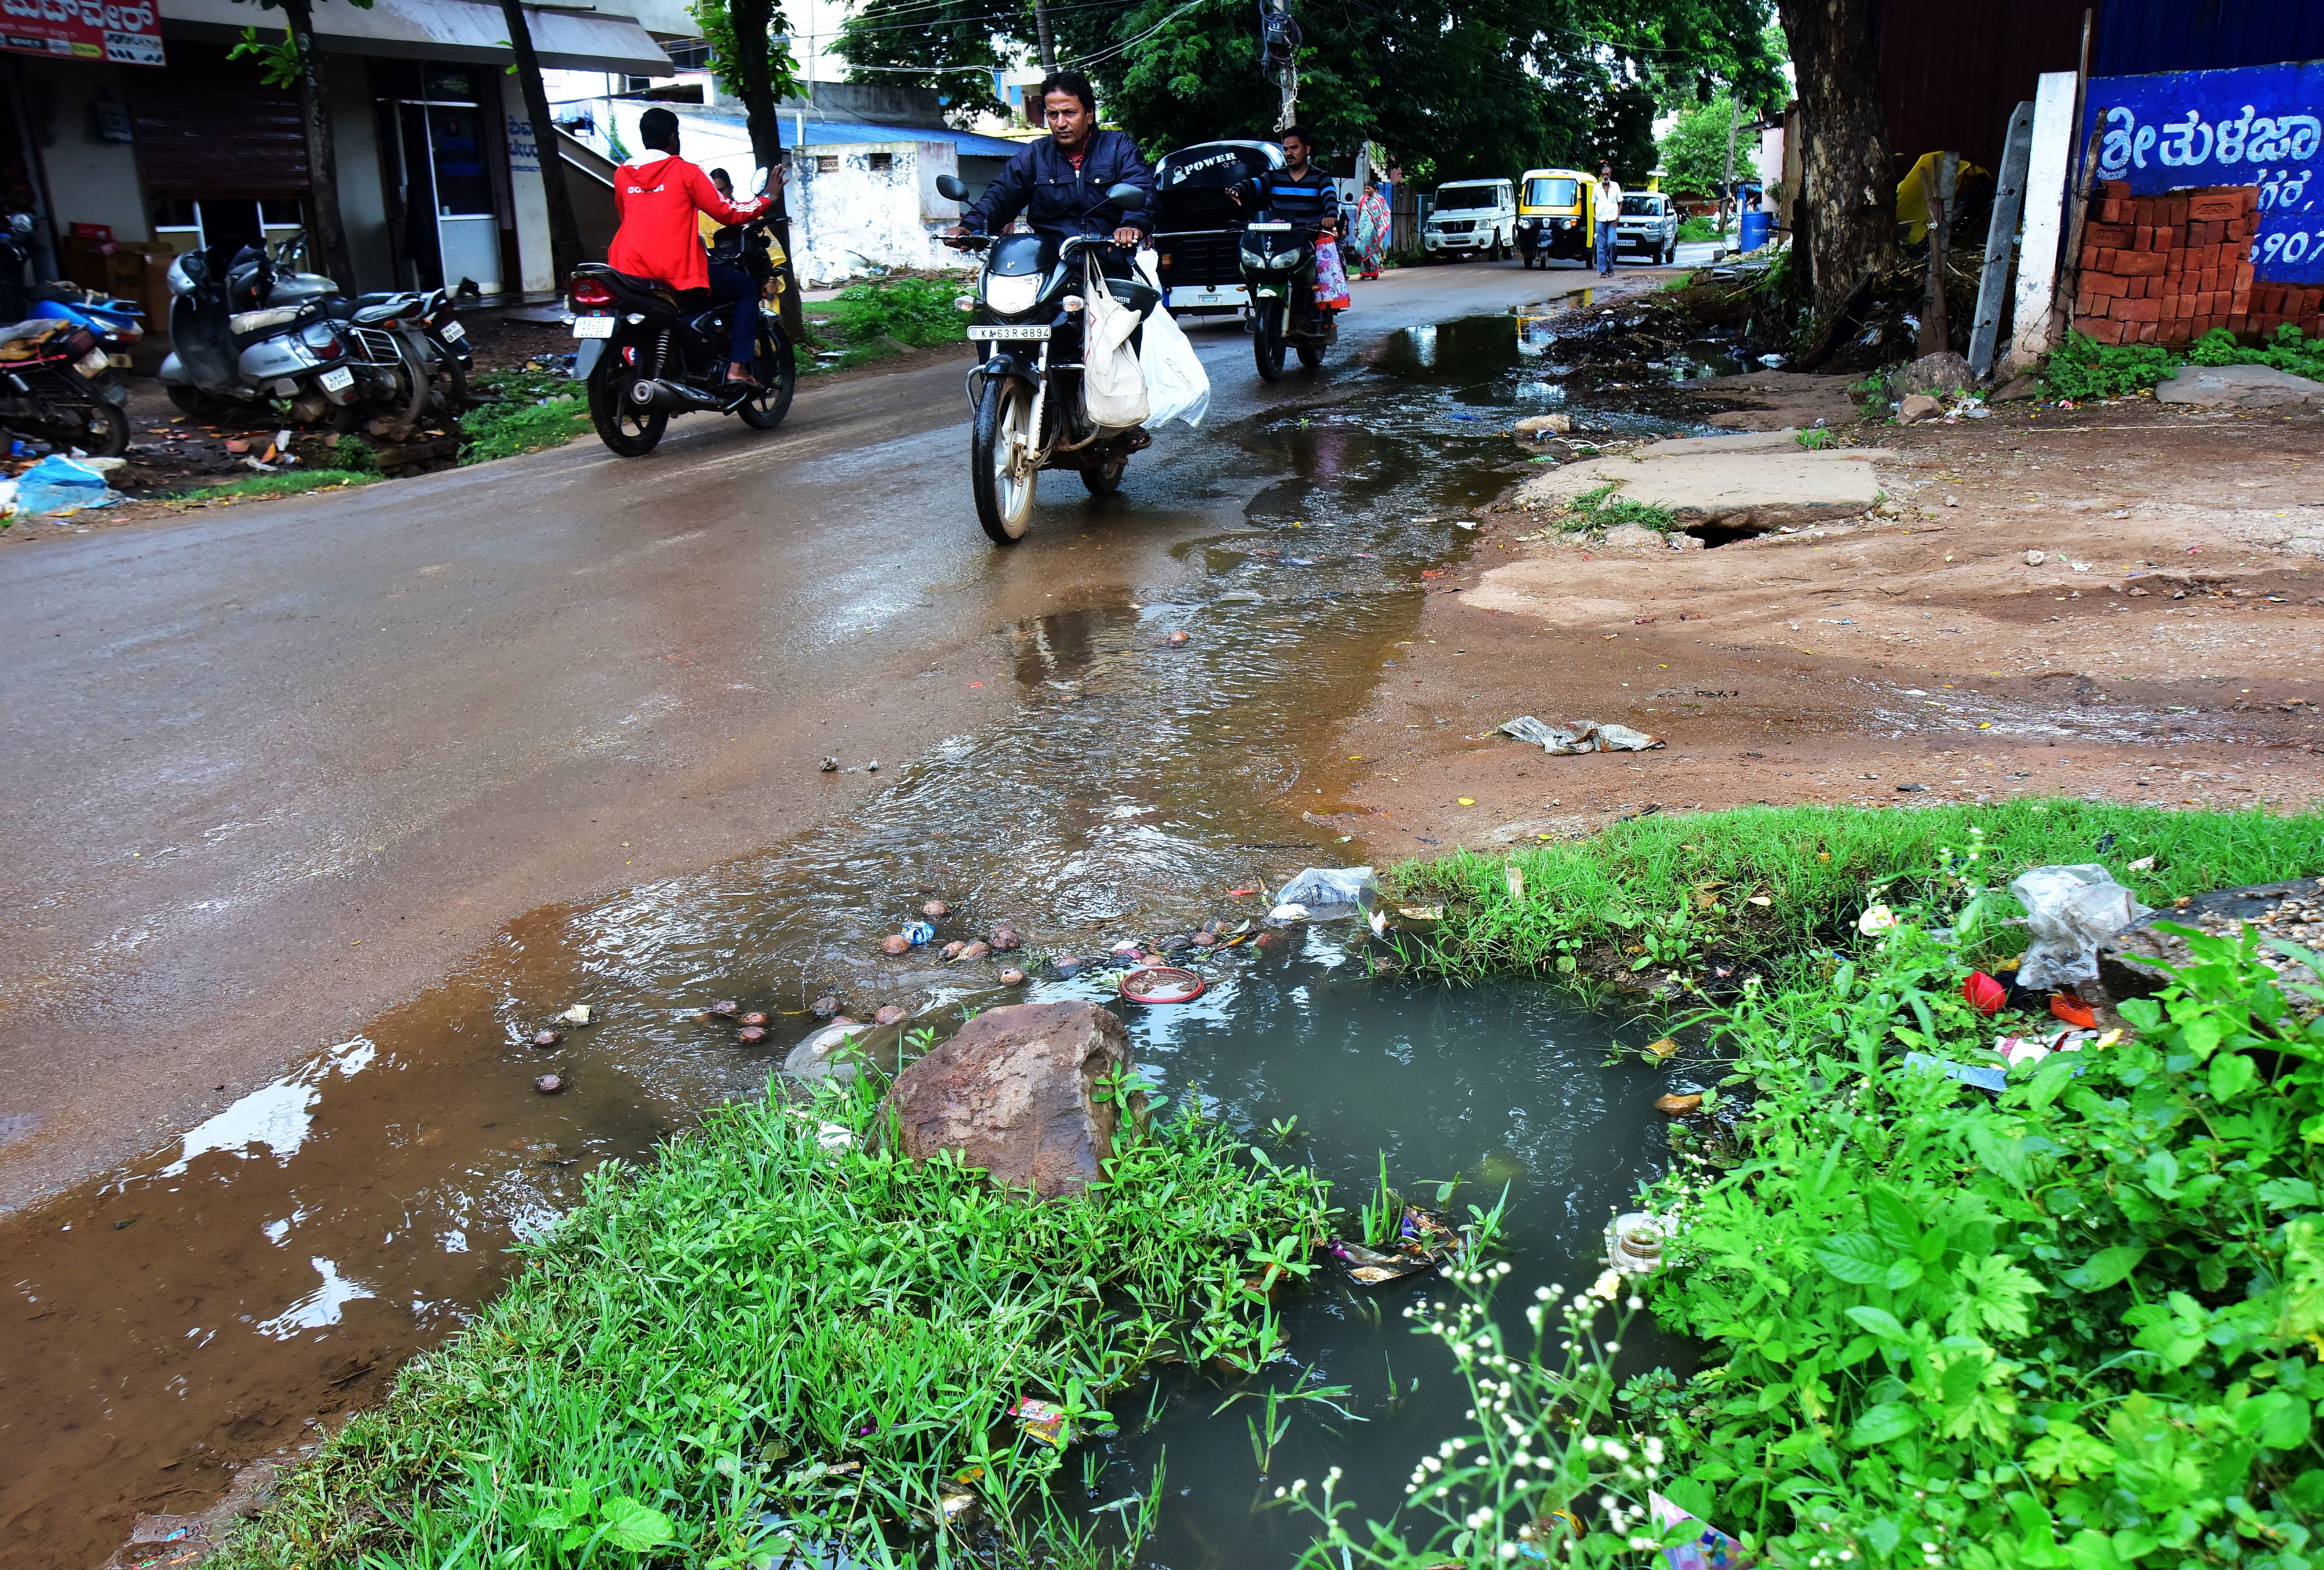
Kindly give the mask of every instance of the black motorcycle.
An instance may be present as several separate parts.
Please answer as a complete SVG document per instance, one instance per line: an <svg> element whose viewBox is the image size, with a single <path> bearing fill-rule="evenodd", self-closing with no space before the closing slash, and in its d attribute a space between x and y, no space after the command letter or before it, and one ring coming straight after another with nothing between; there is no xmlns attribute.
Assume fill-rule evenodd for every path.
<svg viewBox="0 0 2324 1570"><path fill-rule="evenodd" d="M672 413L696 411L738 414L754 430L779 427L792 403L798 372L794 348L765 300L767 284L778 272L769 254L770 221L764 215L723 232L711 260L742 267L760 287L760 300L713 305L686 300L663 281L630 275L596 263L576 267L568 293L576 338L582 340L574 374L586 381L591 421L605 446L620 457L645 456L658 445ZM759 326L752 370L755 383L729 382L732 309L758 309Z"/></svg>
<svg viewBox="0 0 2324 1570"><path fill-rule="evenodd" d="M62 448L77 448L97 457L118 457L127 450L130 436L126 390L111 372L107 356L93 332L79 325L43 318L0 326L0 425Z"/></svg>
<svg viewBox="0 0 2324 1570"><path fill-rule="evenodd" d="M1260 209L1243 228L1240 258L1250 299L1250 322L1257 369L1263 381L1274 382L1284 374L1286 344L1295 349L1302 365L1312 369L1321 365L1329 345L1336 341L1336 314L1314 303L1319 227L1311 223L1296 223L1277 217L1271 210Z"/></svg>
<svg viewBox="0 0 2324 1570"><path fill-rule="evenodd" d="M985 253L975 295L960 297L962 309L978 313L966 333L981 355L968 379L972 409L972 489L980 523L992 541L1006 546L1021 539L1028 526L1038 473L1045 469L1074 469L1093 495L1118 492L1130 456L1151 444L1142 426L1120 429L1093 426L1086 417L1082 385L1083 319L1088 272L1120 247L1108 236L1073 236L1061 243L1031 232L995 236L963 235L945 242L955 248ZM1108 272L1104 287L1119 302L1143 319L1159 303L1161 291L1137 276L1116 278ZM1146 191L1122 182L1109 188L1105 199L1124 213L1145 208ZM966 199L966 185L954 175L936 180L938 193L955 202Z"/></svg>

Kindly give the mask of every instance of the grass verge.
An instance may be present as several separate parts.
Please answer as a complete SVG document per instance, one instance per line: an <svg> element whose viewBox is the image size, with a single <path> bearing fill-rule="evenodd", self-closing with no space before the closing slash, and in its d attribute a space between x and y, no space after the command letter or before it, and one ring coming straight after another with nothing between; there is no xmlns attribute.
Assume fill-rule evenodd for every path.
<svg viewBox="0 0 2324 1570"><path fill-rule="evenodd" d="M2044 364L2041 376L2044 392L2053 398L2074 400L2123 396L2152 387L2174 375L2186 364L2212 366L2245 364L2264 365L2313 380L2324 380L2324 339L2308 339L2295 324L2282 323L2273 337L2248 346L2241 344L2225 328L2216 328L2186 347L2153 345L2107 346L2080 332L2069 332L2064 342Z"/></svg>
<svg viewBox="0 0 2324 1570"><path fill-rule="evenodd" d="M1105 1423L1104 1400L1158 1361L1255 1369L1280 1351L1269 1292L1283 1276L1303 1276L1323 1224L1323 1185L1240 1148L1192 1109L1120 1146L1108 1183L1079 1198L1036 1205L992 1190L976 1172L864 1149L879 1118L869 1091L825 1099L813 1115L777 1101L723 1107L638 1171L601 1168L580 1204L467 1330L402 1371L384 1405L356 1418L285 1482L279 1503L231 1540L218 1565L465 1566L673 1564L728 1567L782 1560L788 1542L830 1544L833 1561L886 1563L890 1547L949 1519L945 1495L974 1495L991 1528L982 1543L1022 1561L1097 1562L1089 1529L1055 1518L1043 1484L1063 1462L1005 1418L1012 1397L1057 1400L1076 1424ZM971 1536L958 1522L940 1534L960 1559Z"/></svg>
<svg viewBox="0 0 2324 1570"><path fill-rule="evenodd" d="M463 438L459 461L464 466L564 445L590 429L586 398L580 384L560 372L519 370L494 374L488 381L479 381L478 391L498 395L498 402L475 405L462 414L459 425Z"/></svg>
<svg viewBox="0 0 2324 1570"><path fill-rule="evenodd" d="M319 490L369 484L383 477L375 471L337 468L320 468L258 475L220 485L192 487L171 492L159 498L164 502L204 503L241 499L259 499L292 495Z"/></svg>
<svg viewBox="0 0 2324 1570"><path fill-rule="evenodd" d="M1609 484L1576 496L1558 514L1559 527L1568 532L1600 534L1624 524L1636 524L1666 535L1676 526L1675 515L1669 510L1621 497L1618 484Z"/></svg>
<svg viewBox="0 0 2324 1570"><path fill-rule="evenodd" d="M1710 1142L1674 1137L1674 1171L1640 1197L1673 1236L1658 1274L1537 1288L1521 1329L1490 1301L1505 1266L1464 1276L1464 1301L1422 1315L1417 1332L1443 1338L1471 1391L1473 1427L1419 1457L1399 1511L1336 1496L1335 1477L1305 1504L1319 1528L1305 1565L1405 1570L1546 1558L1607 1566L1719 1526L1759 1564L1854 1569L2095 1570L2190 1565L2307 1570L2324 1522L2324 993L2284 986L2258 963L2262 937L2191 939L2196 958L2157 999L2124 1002L2126 1033L2011 1068L1999 1094L1976 1091L1905 1056L1995 1065L1995 1035L2052 1025L2046 1017L1979 1015L1961 997L1964 973L2024 945L2002 883L2028 864L2096 860L2157 897L2324 870L2324 820L2052 803L1898 813L1761 809L1632 826L1603 844L1521 853L1521 893L1498 857L1406 871L1403 879L1465 899L1486 955L1545 956L1558 921L1520 913L1602 900L1613 915L1687 897L1705 859L1770 893L1762 936L1789 935L1789 954L1733 1002L1698 1012ZM1649 1305L1662 1330L1695 1339L1699 1367L1616 1374L1626 1325ZM1836 953L1812 941L1869 900L1891 903L1896 923ZM1658 1520L1650 1492L1698 1519Z"/></svg>
<svg viewBox="0 0 2324 1570"><path fill-rule="evenodd" d="M841 351L835 358L816 357L810 367L817 372L847 369L913 348L964 341L969 318L953 303L968 285L961 277L902 277L868 281L851 285L816 308L815 338Z"/></svg>

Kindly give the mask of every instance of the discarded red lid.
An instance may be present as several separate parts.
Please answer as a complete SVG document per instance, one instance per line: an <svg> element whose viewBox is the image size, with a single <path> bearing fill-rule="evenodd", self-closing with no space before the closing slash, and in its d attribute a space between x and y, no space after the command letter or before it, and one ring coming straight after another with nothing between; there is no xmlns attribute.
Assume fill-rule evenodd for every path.
<svg viewBox="0 0 2324 1570"><path fill-rule="evenodd" d="M2094 1010L2068 993L2052 993L2050 1002L2050 1011L2053 1016L2069 1024L2082 1029L2094 1029L2097 1023Z"/></svg>
<svg viewBox="0 0 2324 1570"><path fill-rule="evenodd" d="M2006 1005L2008 994L2006 987L1991 975L1980 971L1973 973L1964 980L1961 991L1966 1002L1982 1014L1989 1016L1997 1013Z"/></svg>
<svg viewBox="0 0 2324 1570"><path fill-rule="evenodd" d="M1120 993L1128 1001L1142 1003L1178 1003L1190 1002L1203 993L1205 984L1201 975L1188 969L1170 966L1148 966L1132 972L1120 982Z"/></svg>

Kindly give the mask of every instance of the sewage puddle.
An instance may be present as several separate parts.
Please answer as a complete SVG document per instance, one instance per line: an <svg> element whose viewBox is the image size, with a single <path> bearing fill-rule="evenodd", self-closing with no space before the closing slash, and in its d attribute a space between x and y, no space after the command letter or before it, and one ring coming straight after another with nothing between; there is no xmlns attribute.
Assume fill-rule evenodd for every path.
<svg viewBox="0 0 2324 1570"><path fill-rule="evenodd" d="M1259 913L1226 890L1276 886L1301 865L1412 854L1419 845L1344 843L1300 817L1332 806L1346 776L1325 745L1417 621L1422 578L1468 548L1446 518L1496 495L1524 460L1480 411L1522 410L1516 316L1443 326L1429 360L1334 367L1321 399L1231 427L1212 446L1224 502L1191 519L1176 586L1001 630L1019 711L992 732L950 738L841 821L749 858L516 922L451 978L132 1168L0 1224L18 1330L0 1385L0 1565L96 1565L124 1539L137 1512L192 1513L220 1495L233 1467L308 1441L337 1413L374 1401L401 1362L446 1335L506 1277L509 1245L554 1221L597 1163L640 1157L718 1100L753 1094L811 1023L807 1001L834 992L853 1010L1072 994L1073 983L1001 990L1002 957L947 968L931 947L890 961L877 943L932 897L953 906L937 941L1016 921L1037 950L1093 953L1111 939ZM1196 1010L1140 1024L1140 1048L1174 1085L1201 1076L1231 1117L1300 1116L1311 1157L1360 1189L1383 1148L1395 1173L1447 1178L1503 1150L1523 1174L1522 1269L1565 1270L1651 1159L1628 1070L1601 1071L1603 1029L1512 992L1379 987L1312 958L1278 972L1220 985ZM1356 1310L1329 1291L1299 1307L1292 1345L1362 1389L1372 1335L1342 1337ZM720 997L774 1016L768 1041L750 1048L701 1011ZM597 1016L545 1051L530 1038L581 1001ZM1125 1442L1121 1466L1186 1420L1176 1407L1158 1429ZM549 1070L568 1082L556 1096L531 1087Z"/></svg>

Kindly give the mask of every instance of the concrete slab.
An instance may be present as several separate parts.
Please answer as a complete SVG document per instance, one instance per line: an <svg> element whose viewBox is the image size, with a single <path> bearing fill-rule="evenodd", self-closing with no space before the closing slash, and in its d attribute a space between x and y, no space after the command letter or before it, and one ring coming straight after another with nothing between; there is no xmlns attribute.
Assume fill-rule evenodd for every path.
<svg viewBox="0 0 2324 1570"><path fill-rule="evenodd" d="M2266 366L2253 365L2203 366L2188 365L2155 388L2155 397L2162 402L2209 408L2257 409L2324 406L2324 383Z"/></svg>
<svg viewBox="0 0 2324 1570"><path fill-rule="evenodd" d="M1649 443L1636 450L1636 456L1644 459L1711 452L1723 452L1798 449L1798 429L1789 427L1775 430L1738 432L1721 436L1662 439Z"/></svg>
<svg viewBox="0 0 2324 1570"><path fill-rule="evenodd" d="M1876 461L1887 454L1877 449L1811 452L1791 441L1784 445L1687 450L1665 456L1649 456L1654 449L1569 465L1526 481L1513 499L1529 509L1559 506L1610 483L1619 485L1622 498L1662 507L1690 520L1714 521L1739 513L1775 511L1789 516L1811 517L1863 512L1881 499ZM1714 443L1720 439L1691 439Z"/></svg>

